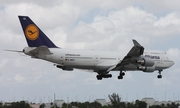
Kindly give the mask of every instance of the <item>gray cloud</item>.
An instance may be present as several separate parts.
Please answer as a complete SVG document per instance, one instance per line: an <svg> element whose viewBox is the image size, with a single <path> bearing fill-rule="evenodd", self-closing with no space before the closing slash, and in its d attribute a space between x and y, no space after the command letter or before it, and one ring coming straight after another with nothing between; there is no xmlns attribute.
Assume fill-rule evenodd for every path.
<svg viewBox="0 0 180 108"><path fill-rule="evenodd" d="M72 1L59 0L53 1L39 1L35 0L31 1L18 0L14 1L0 0L0 47L1 51L0 56L0 76L1 100L7 101L11 100L21 100L23 97L28 100L37 102L45 97L47 103L48 97L52 99L54 93L55 93L65 100L69 97L73 98L78 95L79 99L84 101L85 96L87 101L88 97L100 98L104 98L104 95L110 94L113 92L118 92L126 101L126 94L128 93L130 101L137 98L137 93L141 99L145 93L149 96L153 97L156 92L160 98L164 95L161 93L167 91L167 96L171 97L171 93L178 93L179 87L176 87L176 82L178 82L179 60L179 46L172 45L169 47L168 39L171 37L174 43L179 43L178 38L173 40L174 37L178 37L180 24L179 6L177 6L177 0L175 0L169 4L165 1L163 5L161 0L156 2L144 1L121 1L117 0L111 1L106 0L92 1L77 0L76 2ZM160 80L156 80L157 72L150 74L139 72L128 72L124 80L120 81L116 78L119 73L117 72L112 72L114 78L110 79L106 79L102 81L97 81L95 77L96 73L85 73L82 71L77 70L70 72L63 71L54 67L52 63L47 62L40 60L36 60L26 56L22 56L16 53L4 52L3 49L14 49L21 50L26 46L27 46L17 15L29 15L32 19L57 45L64 48L68 48L104 50L118 50L122 52L120 54L126 54L133 45L131 39L137 39L146 48L155 49L160 45L159 41L167 41L168 44L160 47L162 49L166 48L168 53L176 63L173 67L163 72L164 79ZM85 18L83 22L78 20L81 18L93 9L96 10L96 9L100 10L97 15L92 16L92 22L88 22ZM165 6L167 10L165 16L157 13L164 13ZM132 92L132 87L135 92Z"/></svg>

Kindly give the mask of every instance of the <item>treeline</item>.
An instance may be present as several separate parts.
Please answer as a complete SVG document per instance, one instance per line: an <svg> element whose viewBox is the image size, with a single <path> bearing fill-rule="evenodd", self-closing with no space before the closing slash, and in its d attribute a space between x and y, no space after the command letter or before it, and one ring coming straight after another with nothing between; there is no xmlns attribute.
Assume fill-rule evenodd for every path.
<svg viewBox="0 0 180 108"><path fill-rule="evenodd" d="M146 103L142 101L136 100L135 103L130 103L120 102L116 101L112 102L112 104L106 106L102 106L100 103L96 102L86 102L82 103L78 102L72 102L68 104L64 103L61 108L139 108L147 108L147 103ZM2 101L1 103L0 101L0 108L31 108L31 106L27 103L25 101L22 101L18 102L14 102L7 104L3 105ZM178 108L179 104L176 104L172 102L171 104L163 105L165 104L159 105L155 105L148 107L151 108ZM56 108L59 108L58 106L52 103L51 106L52 104L51 108L54 108L56 106ZM45 104L41 104L40 107L41 108L45 108Z"/></svg>
<svg viewBox="0 0 180 108"><path fill-rule="evenodd" d="M1 101L0 104L0 108L31 108L30 104L24 101L19 101L21 102L13 102L5 104L4 105Z"/></svg>
<svg viewBox="0 0 180 108"><path fill-rule="evenodd" d="M82 103L78 102L72 102L68 104L64 103L61 108L142 108L147 108L147 103L143 101L136 100L135 103L129 103L131 102L125 103L127 102L121 102L121 99L118 94L113 93L112 95L108 95L109 99L110 99L111 103L105 106L102 106L100 103L96 102L91 102L93 103L87 102ZM179 104L171 103L172 104L163 105L165 104L159 105L155 105L148 107L151 108L178 108ZM53 103L51 104L52 106L51 108L54 108L54 105L57 107L55 108L59 108L61 107L59 107L56 105L54 104L53 106ZM40 107L40 108L44 108L45 106L43 103Z"/></svg>
<svg viewBox="0 0 180 108"><path fill-rule="evenodd" d="M91 102L93 103L87 102L82 103L78 102L72 102L68 104L64 103L61 108L143 108L147 108L147 103L146 103L143 101L136 100L136 102L134 103L127 103L123 102L111 104L112 105L102 106L100 103L96 102ZM165 104L159 105L148 106L150 107L148 108L178 108L179 104L171 103L172 104L163 105ZM43 104L41 104L40 108L44 108L46 106ZM59 107L56 105L55 105L56 107L55 108L59 108L61 107ZM51 108L54 108L54 104L53 106L53 103Z"/></svg>
<svg viewBox="0 0 180 108"><path fill-rule="evenodd" d="M180 104L175 104L173 101L170 105L169 102L167 105L163 104L159 105L153 105L148 108L179 108Z"/></svg>
<svg viewBox="0 0 180 108"><path fill-rule="evenodd" d="M73 102L66 104L68 103L63 103L61 107L62 108L147 108L147 104L146 102L137 100L133 103L127 102L129 103L123 102L121 102L121 99L118 94L113 93L112 95L108 95L109 99L110 99L110 103L105 106L103 106L99 103L95 101L96 102L82 102L84 103L78 102ZM3 104L1 101L0 104L0 108L31 108L30 104L24 101L19 101L21 102L14 102L6 104ZM155 105L149 106L149 108L178 108L180 105L180 104L176 104L172 102L171 104L167 103L169 104ZM61 108L59 107L55 104L51 103L51 108ZM40 105L40 108L45 108L45 104L44 103Z"/></svg>
<svg viewBox="0 0 180 108"><path fill-rule="evenodd" d="M141 101L137 101L137 102L136 104L130 103L121 102L116 104L115 103L110 105L111 104L104 106L103 107L100 103L96 102L91 102L93 103L87 102L82 103L76 102L72 102L69 104L64 103L61 108L146 108L147 104L146 103ZM61 107L58 107L56 104L56 108L59 108ZM54 106L50 107L53 108L54 108ZM41 107L39 108L43 108L45 107Z"/></svg>

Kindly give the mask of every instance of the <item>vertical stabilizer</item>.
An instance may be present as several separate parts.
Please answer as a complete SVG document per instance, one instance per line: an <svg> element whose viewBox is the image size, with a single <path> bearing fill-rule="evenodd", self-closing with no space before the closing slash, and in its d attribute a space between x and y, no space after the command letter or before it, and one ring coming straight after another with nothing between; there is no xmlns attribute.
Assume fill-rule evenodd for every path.
<svg viewBox="0 0 180 108"><path fill-rule="evenodd" d="M57 46L47 37L35 23L27 16L18 16L22 27L23 31L29 47L33 47L46 46L49 48L57 48Z"/></svg>

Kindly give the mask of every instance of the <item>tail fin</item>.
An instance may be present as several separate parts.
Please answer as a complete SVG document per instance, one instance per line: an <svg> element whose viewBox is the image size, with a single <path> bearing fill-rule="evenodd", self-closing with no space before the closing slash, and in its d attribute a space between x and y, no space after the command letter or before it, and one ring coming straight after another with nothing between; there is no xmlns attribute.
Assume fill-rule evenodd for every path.
<svg viewBox="0 0 180 108"><path fill-rule="evenodd" d="M23 30L25 36L29 47L33 47L46 46L49 48L57 48L57 46L46 36L34 22L27 16L18 16Z"/></svg>

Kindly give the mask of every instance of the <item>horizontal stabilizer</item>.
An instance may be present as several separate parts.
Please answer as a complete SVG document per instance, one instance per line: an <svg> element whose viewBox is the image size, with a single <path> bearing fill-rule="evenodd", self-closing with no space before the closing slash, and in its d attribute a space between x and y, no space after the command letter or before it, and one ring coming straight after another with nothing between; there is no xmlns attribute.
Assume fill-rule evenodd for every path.
<svg viewBox="0 0 180 108"><path fill-rule="evenodd" d="M43 46L39 46L41 47L38 47L30 51L30 53L35 54L52 54L48 48L49 47Z"/></svg>
<svg viewBox="0 0 180 108"><path fill-rule="evenodd" d="M14 52L23 53L23 51L13 50L3 49L6 51Z"/></svg>

